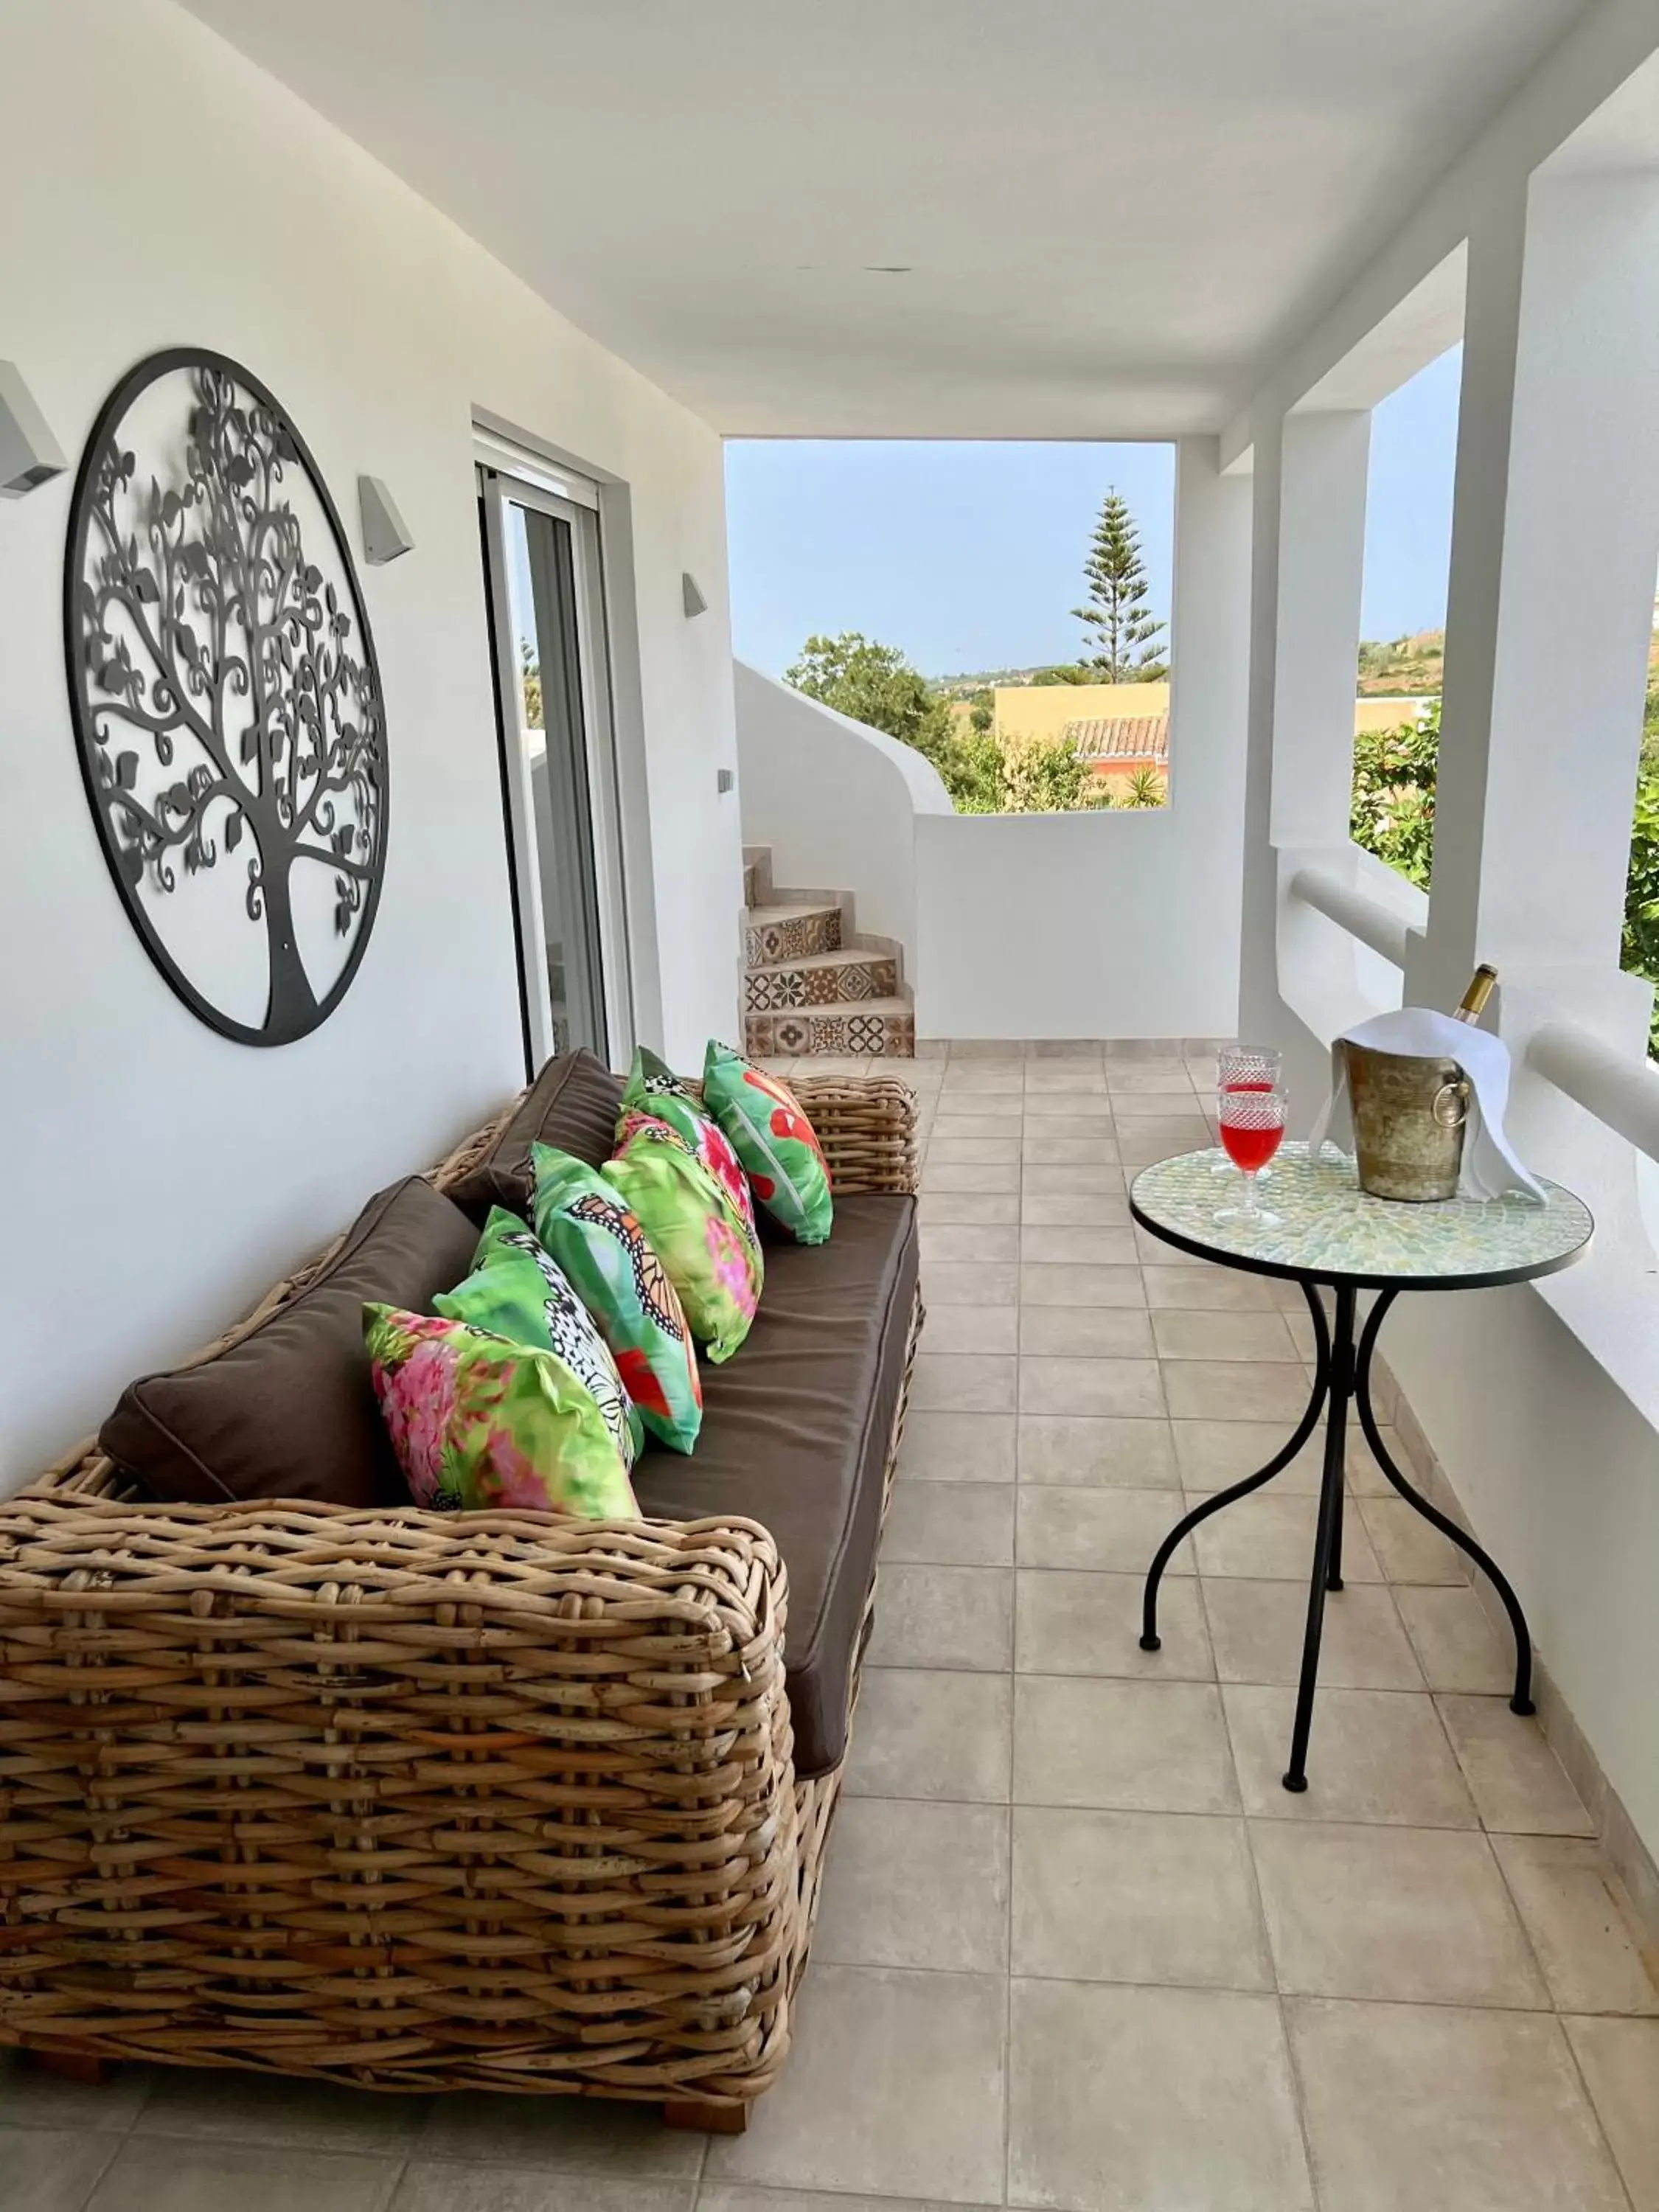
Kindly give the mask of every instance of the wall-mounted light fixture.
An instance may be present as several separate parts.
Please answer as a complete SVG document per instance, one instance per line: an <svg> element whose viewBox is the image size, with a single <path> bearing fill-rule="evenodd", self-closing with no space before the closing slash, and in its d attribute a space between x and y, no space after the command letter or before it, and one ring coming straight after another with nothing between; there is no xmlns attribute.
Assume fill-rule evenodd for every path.
<svg viewBox="0 0 1659 2212"><path fill-rule="evenodd" d="M68 468L68 461L15 364L0 360L0 495L18 499Z"/></svg>
<svg viewBox="0 0 1659 2212"><path fill-rule="evenodd" d="M689 572L683 572L682 582L684 612L688 619L696 617L707 611L708 602L695 577Z"/></svg>
<svg viewBox="0 0 1659 2212"><path fill-rule="evenodd" d="M362 532L365 559L371 564L384 565L411 549L414 542L383 479L360 474L359 487Z"/></svg>

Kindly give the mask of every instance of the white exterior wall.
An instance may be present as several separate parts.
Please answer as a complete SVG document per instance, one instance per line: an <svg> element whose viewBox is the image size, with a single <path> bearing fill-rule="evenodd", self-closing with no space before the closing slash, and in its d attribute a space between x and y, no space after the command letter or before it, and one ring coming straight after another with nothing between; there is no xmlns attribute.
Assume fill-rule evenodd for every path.
<svg viewBox="0 0 1659 2212"><path fill-rule="evenodd" d="M912 748L829 708L739 661L734 664L744 843L771 848L773 880L779 886L853 891L858 931L893 939L902 947L906 976L915 977L917 955L915 825L919 816L953 813L948 792L932 764Z"/></svg>
<svg viewBox="0 0 1659 2212"><path fill-rule="evenodd" d="M67 708L59 611L70 477L0 508L0 716L8 771L0 826L0 1153L7 1161L0 1308L0 1487L12 1486L96 1423L134 1372L188 1352L351 1216L374 1188L434 1158L522 1080L522 1054L471 456L471 412L487 408L627 487L611 495L618 716L645 732L634 784L648 803L653 883L639 886L641 1034L686 1063L735 1024L739 836L736 797L716 795L716 770L734 759L720 445L712 431L579 332L349 141L167 0L14 0L0 18L6 356L15 359L64 448L77 453L97 407L123 369L162 345L195 342L244 361L293 412L356 538L357 472L386 479L416 540L405 558L359 573L381 661L390 736L389 839L384 892L362 969L334 1018L298 1044L268 1051L228 1043L191 1017L154 970L110 884L82 787ZM679 586L683 568L699 577L710 611L688 623Z"/></svg>

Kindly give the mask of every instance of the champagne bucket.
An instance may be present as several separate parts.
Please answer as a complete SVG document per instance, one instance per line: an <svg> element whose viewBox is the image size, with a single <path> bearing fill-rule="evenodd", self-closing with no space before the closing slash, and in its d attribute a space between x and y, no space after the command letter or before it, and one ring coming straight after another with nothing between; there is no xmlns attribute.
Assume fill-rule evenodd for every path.
<svg viewBox="0 0 1659 2212"><path fill-rule="evenodd" d="M1391 1200L1422 1202L1449 1199L1457 1191L1471 1088L1462 1067L1451 1059L1393 1054L1343 1040L1341 1044L1352 1107L1359 1186L1367 1194Z"/></svg>

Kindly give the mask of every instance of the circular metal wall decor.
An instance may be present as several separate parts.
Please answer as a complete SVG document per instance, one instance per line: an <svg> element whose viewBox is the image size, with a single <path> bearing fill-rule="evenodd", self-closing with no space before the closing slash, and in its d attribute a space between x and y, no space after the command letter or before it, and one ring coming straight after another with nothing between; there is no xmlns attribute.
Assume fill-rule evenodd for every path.
<svg viewBox="0 0 1659 2212"><path fill-rule="evenodd" d="M122 378L95 420L76 482L64 585L69 688L82 769L109 868L134 925L167 983L206 1024L243 1043L276 1046L301 1037L329 1017L349 988L368 939L381 884L386 831L387 771L382 693L372 637L340 518L305 444L277 401L250 372L216 353L180 349L150 356Z"/></svg>

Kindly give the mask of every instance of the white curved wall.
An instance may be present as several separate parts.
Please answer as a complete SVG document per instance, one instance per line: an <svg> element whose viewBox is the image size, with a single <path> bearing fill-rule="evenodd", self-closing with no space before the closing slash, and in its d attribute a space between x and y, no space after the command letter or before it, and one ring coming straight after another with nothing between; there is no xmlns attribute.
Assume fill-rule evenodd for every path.
<svg viewBox="0 0 1659 2212"><path fill-rule="evenodd" d="M915 825L920 817L954 816L950 795L936 771L921 754L882 732L844 716L738 660L733 664L744 843L771 848L774 879L778 884L848 890L855 895L858 930L896 940L903 948L907 975L915 976L917 951Z"/></svg>

